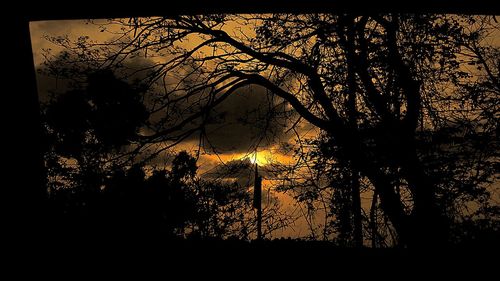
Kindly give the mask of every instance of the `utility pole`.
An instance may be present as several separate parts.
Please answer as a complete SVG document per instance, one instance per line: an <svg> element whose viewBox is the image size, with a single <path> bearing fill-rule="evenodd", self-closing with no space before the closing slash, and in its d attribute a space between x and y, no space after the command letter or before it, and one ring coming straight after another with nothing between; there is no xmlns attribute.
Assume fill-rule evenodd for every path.
<svg viewBox="0 0 500 281"><path fill-rule="evenodd" d="M255 163L255 173L254 188L253 207L257 209L257 240L261 240L262 238L262 208L261 204L262 190L262 178L258 173L258 165L259 164Z"/></svg>

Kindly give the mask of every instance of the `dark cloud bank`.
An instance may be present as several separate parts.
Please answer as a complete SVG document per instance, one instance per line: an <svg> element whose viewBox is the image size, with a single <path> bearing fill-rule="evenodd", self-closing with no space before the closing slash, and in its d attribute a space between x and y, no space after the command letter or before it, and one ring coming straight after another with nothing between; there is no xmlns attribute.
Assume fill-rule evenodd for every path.
<svg viewBox="0 0 500 281"><path fill-rule="evenodd" d="M204 149L210 153L245 153L258 147L262 149L280 141L285 141L291 137L285 134L287 122L284 117L284 104L265 89L259 86L247 86L235 92L211 111L208 122L206 122L203 144ZM37 76L40 102L45 103L49 102L51 96L67 91L70 87L69 79L58 78L40 71ZM151 66L154 63L144 58L136 58L126 61L125 67L121 69L121 75ZM86 66L80 65L70 65L62 59L57 59L51 63L62 69L72 69L76 76L84 76ZM184 141L193 141L200 139L200 132L195 132ZM147 75L143 73L131 77L129 81L139 78L138 75ZM184 130L190 130L195 124L185 126ZM44 67L38 66L39 71Z"/></svg>

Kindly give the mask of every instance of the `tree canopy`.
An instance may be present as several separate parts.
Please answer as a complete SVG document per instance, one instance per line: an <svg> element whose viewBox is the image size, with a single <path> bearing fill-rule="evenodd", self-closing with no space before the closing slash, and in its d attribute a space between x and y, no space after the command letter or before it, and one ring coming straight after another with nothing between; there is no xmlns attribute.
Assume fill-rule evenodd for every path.
<svg viewBox="0 0 500 281"><path fill-rule="evenodd" d="M84 68L107 69L123 78L135 77L137 91L112 78L107 72L88 77L86 94L67 93L59 97L47 112L47 117L63 146L67 156L95 142L107 147L122 147L121 155L131 156L130 161L151 159L194 134L199 134L200 146L211 146L206 128L224 117L216 109L236 92L248 86L265 88L268 98L267 120L280 120L287 130L297 130L300 124L307 123L321 131L315 139L307 140L309 149L297 149L303 169L278 167L282 173L302 174L302 180L321 173L306 190L323 186L331 191L333 215L338 223L336 227L360 245L367 230L375 237L380 237L376 212L386 218L385 228L395 231L394 244L409 246L447 244L457 221L481 212L488 212L489 221L498 224L498 210L492 212L488 188L498 183L498 129L500 81L499 46L487 41L500 30L495 17L428 14L355 15L351 14L282 14L222 15L113 19L99 25L103 32L114 33L113 39L103 44L84 36L73 42L66 37L48 38L65 49L58 57L48 58L44 68L47 73L73 79L69 74L81 73ZM172 173L191 177L195 174L188 156L179 155L173 163ZM364 215L360 195L369 192L372 197L371 215ZM128 69L127 60L146 57L151 63L137 69ZM304 183L290 178L282 182L285 190ZM472 202L477 203L474 214L460 210ZM150 152L147 148L154 144L163 144L163 149ZM315 192L302 199L310 200L318 196ZM295 143L303 147L305 143L299 139ZM53 65L54 59L66 63ZM69 106L57 106L58 102Z"/></svg>

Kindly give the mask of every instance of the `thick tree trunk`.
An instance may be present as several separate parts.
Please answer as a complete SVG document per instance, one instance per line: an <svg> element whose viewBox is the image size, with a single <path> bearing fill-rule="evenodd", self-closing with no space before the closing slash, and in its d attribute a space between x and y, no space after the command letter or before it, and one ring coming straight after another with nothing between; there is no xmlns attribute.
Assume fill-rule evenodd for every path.
<svg viewBox="0 0 500 281"><path fill-rule="evenodd" d="M413 244L413 239L411 231L410 217L406 214L401 201L394 188L388 179L387 176L379 172L369 169L365 169L364 173L375 187L377 194L379 194L381 201L381 206L385 214L387 215L398 234L399 244L401 246L411 246Z"/></svg>
<svg viewBox="0 0 500 281"><path fill-rule="evenodd" d="M387 215L398 234L401 245L408 245L412 244L410 224L410 219L404 209L400 198L396 193L395 189L388 175L384 174L381 168L373 163L369 158L366 150L362 145L358 136L356 133L346 131L338 136L337 141L341 145L344 152L344 157L350 160L353 170L359 171L362 175L367 177L376 189L376 193L380 196L381 206L385 214Z"/></svg>
<svg viewBox="0 0 500 281"><path fill-rule="evenodd" d="M413 192L414 202L414 207L412 215L413 219L413 231L415 238L415 242L420 247L424 246L429 247L444 246L447 242L447 233L448 231L447 224L437 205L435 195L435 186L425 172L421 162L419 160L415 150L410 147L402 164L404 176Z"/></svg>
<svg viewBox="0 0 500 281"><path fill-rule="evenodd" d="M349 121L349 126L351 130L358 130L358 112L356 104L356 96L357 88L355 66L355 48L354 44L355 40L355 31L353 27L353 18L351 17L347 19L349 23L346 31L347 39L344 43L347 48L346 52L347 58L347 88L348 100L347 105ZM352 191L351 196L352 202L353 224L353 236L356 247L363 247L362 216L361 214L362 210L360 194L360 181L359 172L355 166L351 164L351 185Z"/></svg>

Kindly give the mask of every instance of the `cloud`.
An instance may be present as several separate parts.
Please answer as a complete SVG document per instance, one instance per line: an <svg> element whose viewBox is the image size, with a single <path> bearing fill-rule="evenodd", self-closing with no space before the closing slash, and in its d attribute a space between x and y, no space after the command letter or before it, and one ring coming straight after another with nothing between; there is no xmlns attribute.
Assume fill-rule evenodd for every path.
<svg viewBox="0 0 500 281"><path fill-rule="evenodd" d="M247 158L240 159L232 160L224 163L220 163L215 164L211 170L203 174L202 173L202 178L209 179L228 179L232 180L236 182L241 186L246 187L253 186L255 177L255 165ZM272 174L268 172L265 167L259 167L258 171L260 176L267 179L271 178Z"/></svg>
<svg viewBox="0 0 500 281"><path fill-rule="evenodd" d="M204 123L204 132L201 139L203 150L209 153L228 154L252 152L255 148L264 149L280 142L286 141L292 136L291 132L286 132L290 113L285 113L285 105L282 100L277 98L260 86L247 86L236 91L210 111ZM200 95L194 95L170 105L168 109L156 113L149 120L162 125L162 131L182 122L185 118L204 107L206 103L199 101L205 98ZM182 130L172 132L170 136L180 135L202 125L202 117L188 124L185 124ZM185 141L199 141L201 130L189 136ZM170 96L171 99L181 98L186 93L179 93L178 96Z"/></svg>
<svg viewBox="0 0 500 281"><path fill-rule="evenodd" d="M293 136L293 132L287 132L290 114L284 114L286 107L282 100L260 86L248 86L238 90L210 112L210 118L206 124L205 129L206 134L203 140L203 148L210 153L215 152L225 154L250 152L257 147L264 149L280 142L286 142ZM68 34L73 40L79 36L88 36L93 40L101 42L112 39L113 35L106 32L100 32L99 25L89 24L82 20L73 20L69 21L54 21L32 22L30 26L35 62L41 63L40 54L41 49L50 47L57 56L53 63L59 67L76 67L83 71L86 67L82 65L65 65L65 60L60 57L62 49L58 49L51 43L42 38L44 34L55 36ZM37 77L40 102L47 102L49 98L49 92L65 92L68 88L68 80L53 77L38 73ZM124 60L123 74L131 73L139 69L143 69L156 63L143 57L142 57ZM163 117L172 118L174 124L178 123L171 111L167 113L163 111L151 117L150 121L154 123L160 121ZM163 89L158 89L157 93L145 98L146 105L153 105L152 98L162 97ZM196 102L195 98L177 105L177 110L186 109ZM195 133L184 140L189 142L198 141L201 134ZM196 122L187 125L182 129L187 131L200 124L200 119ZM130 82L139 76L130 77ZM165 121L167 127L173 125Z"/></svg>
<svg viewBox="0 0 500 281"><path fill-rule="evenodd" d="M75 81L85 81L88 74L97 69L97 66L84 62L73 62L79 60L71 55L67 58L62 52L54 54L53 60L49 64L54 66L54 68L43 65L36 66L37 72L37 85L38 95L40 102L45 103L49 102L52 95L57 95L65 92L70 89ZM154 64L150 59L142 57L133 57L135 58L125 60L122 67L114 70L116 77L126 77L125 81L133 85L134 81L142 79L148 75L149 71L137 71L147 69ZM56 70L60 74L52 73L52 69Z"/></svg>
<svg viewBox="0 0 500 281"><path fill-rule="evenodd" d="M50 92L60 93L68 90L70 81L66 78L73 78L84 77L84 73L90 69L97 67L74 55L64 58L64 48L46 39L45 37L66 37L71 41L76 41L79 37L86 36L94 42L106 42L117 38L117 35L113 32L118 26L107 26L107 30L103 31L101 24L107 23L107 20L103 19L99 20L67 20L39 21L30 22L30 33L34 64L37 71L37 84L40 102L48 102ZM122 77L133 73L139 69L146 69L154 63L148 58L138 56L124 61L124 66L120 69L121 73L117 73L117 77ZM40 70L46 70L44 52L50 49L48 54L51 58L51 64L60 70L67 71L64 75L48 75ZM129 82L145 76L146 72L139 72L128 78Z"/></svg>
<svg viewBox="0 0 500 281"><path fill-rule="evenodd" d="M92 24L85 20L54 20L50 21L38 21L30 22L30 34L35 65L39 65L43 62L42 49L46 49L50 48L57 53L63 49L44 39L44 35L51 36L64 36L68 35L71 39L75 39L80 36L89 36L94 40L103 41L111 39L115 35L107 32L101 32L100 23L103 23L107 20L94 20Z"/></svg>
<svg viewBox="0 0 500 281"><path fill-rule="evenodd" d="M210 151L214 151L222 153L239 153L251 151L256 147L267 147L285 138L286 122L281 114L284 106L279 104L281 100L273 99L273 96L260 86L248 86L234 93L214 109L212 113L217 121L207 125L206 130L205 148Z"/></svg>

